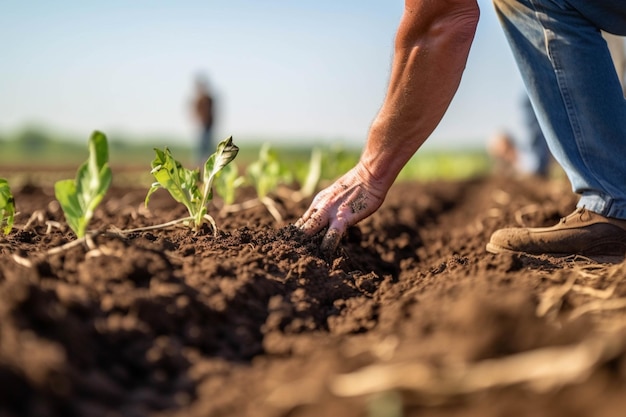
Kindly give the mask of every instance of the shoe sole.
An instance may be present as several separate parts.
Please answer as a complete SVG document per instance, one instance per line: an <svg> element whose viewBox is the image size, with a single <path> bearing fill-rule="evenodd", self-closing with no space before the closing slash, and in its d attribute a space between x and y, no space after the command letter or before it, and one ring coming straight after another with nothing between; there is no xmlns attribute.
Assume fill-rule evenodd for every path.
<svg viewBox="0 0 626 417"><path fill-rule="evenodd" d="M625 256L613 255L586 255L566 253L546 253L536 254L520 251L511 250L488 242L486 246L486 251L493 254L505 254L503 253L528 256L532 257L547 256L558 258L562 258L572 256L579 256L590 259L599 263L605 263L618 264L624 262L626 258Z"/></svg>
<svg viewBox="0 0 626 417"><path fill-rule="evenodd" d="M504 253L537 256L541 254L535 254L521 251L517 251L502 247L491 243L487 243L486 248L487 252L494 254L500 254ZM564 256L564 254L558 254L546 253L546 255L555 256Z"/></svg>

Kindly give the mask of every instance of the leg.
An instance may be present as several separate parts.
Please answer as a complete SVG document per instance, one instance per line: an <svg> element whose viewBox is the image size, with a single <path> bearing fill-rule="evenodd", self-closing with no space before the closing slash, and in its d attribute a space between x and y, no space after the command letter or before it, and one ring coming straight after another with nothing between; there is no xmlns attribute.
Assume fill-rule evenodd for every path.
<svg viewBox="0 0 626 417"><path fill-rule="evenodd" d="M212 132L211 128L203 127L200 137L199 141L198 156L199 162L202 167L214 150L211 149L212 141Z"/></svg>
<svg viewBox="0 0 626 417"><path fill-rule="evenodd" d="M523 139L519 141L519 149L520 153L519 160L519 169L526 174L533 174L541 177L545 177L549 176L550 164L552 158L542 131L529 98L525 95L522 105L524 116L526 120L527 136Z"/></svg>
<svg viewBox="0 0 626 417"><path fill-rule="evenodd" d="M598 4L607 3L612 7L622 9L622 15L607 17L607 25L614 25L615 20L623 18L626 23L626 2L615 0L580 1L582 7L592 7L589 18L565 0L494 0L495 7L516 59L541 126L551 151L566 172L575 192L582 195L579 205L603 216L626 219L626 169L622 158L626 153L626 103L607 47L598 27L603 21Z"/></svg>

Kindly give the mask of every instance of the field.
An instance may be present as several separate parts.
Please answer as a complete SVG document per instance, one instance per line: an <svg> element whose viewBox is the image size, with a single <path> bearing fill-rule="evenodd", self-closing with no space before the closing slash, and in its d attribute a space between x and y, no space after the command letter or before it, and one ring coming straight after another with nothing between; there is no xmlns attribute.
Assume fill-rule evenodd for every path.
<svg viewBox="0 0 626 417"><path fill-rule="evenodd" d="M62 246L76 239L66 224L49 183L34 180L34 174L13 181L17 212L14 231L0 239L0 417L143 416L183 417L230 416L288 417L331 416L353 417L448 416L623 416L626 405L626 297L626 263L606 263L579 257L559 258L488 254L483 247L494 229L510 225L550 225L571 212L577 200L564 180L515 179L486 175L468 179L397 181L380 210L350 231L333 259L324 259L318 251L320 236L309 239L290 226L304 211L311 199L295 201L286 189L273 196L284 222L277 222L262 205L222 217L218 201L209 210L220 228L217 238L206 228L197 233L182 227L127 233L120 231L157 224L185 216L187 211L162 190L154 194L148 207L143 206L147 188L119 178L98 208L90 228L101 232L83 245ZM245 188L238 198L244 202L253 192ZM18 174L4 170L0 177ZM61 174L45 173L47 179Z"/></svg>

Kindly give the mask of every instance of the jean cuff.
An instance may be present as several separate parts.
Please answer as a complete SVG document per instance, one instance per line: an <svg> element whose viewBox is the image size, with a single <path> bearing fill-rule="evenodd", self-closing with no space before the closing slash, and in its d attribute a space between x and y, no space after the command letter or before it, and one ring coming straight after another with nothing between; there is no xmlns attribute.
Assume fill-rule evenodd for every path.
<svg viewBox="0 0 626 417"><path fill-rule="evenodd" d="M588 210L606 217L621 219L626 219L626 206L621 206L615 203L614 199L606 195L599 193L584 192L577 205L578 208L585 208Z"/></svg>

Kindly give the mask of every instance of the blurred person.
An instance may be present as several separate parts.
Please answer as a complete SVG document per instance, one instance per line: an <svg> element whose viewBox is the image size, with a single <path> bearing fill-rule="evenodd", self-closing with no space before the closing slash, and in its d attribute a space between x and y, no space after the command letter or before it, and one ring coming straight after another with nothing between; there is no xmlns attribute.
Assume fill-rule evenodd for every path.
<svg viewBox="0 0 626 417"><path fill-rule="evenodd" d="M494 162L494 172L499 175L503 175L509 177L516 176L518 169L517 165L518 159L518 153L515 141L509 131L501 130L496 132L489 138L487 146L487 152Z"/></svg>
<svg viewBox="0 0 626 417"><path fill-rule="evenodd" d="M498 174L514 177L533 176L544 178L549 177L552 158L546 141L542 132L528 96L525 94L523 98L522 107L525 120L527 135L521 138L515 137L507 132L501 131L496 132L489 140L487 148L488 153L494 162L494 171Z"/></svg>
<svg viewBox="0 0 626 417"><path fill-rule="evenodd" d="M209 87L208 79L200 74L195 81L195 94L192 105L193 115L200 128L197 146L197 154L194 156L201 166L204 164L208 158L214 151L213 137L214 115L214 99Z"/></svg>
<svg viewBox="0 0 626 417"><path fill-rule="evenodd" d="M526 140L521 140L517 142L518 158L516 165L519 172L524 175L533 175L546 178L550 172L550 167L553 160L547 142L543 133L529 97L525 94L522 105L527 132Z"/></svg>
<svg viewBox="0 0 626 417"><path fill-rule="evenodd" d="M619 80L600 30L626 36L626 0L493 0L496 11L512 50L539 121L554 156L566 173L575 192L581 195L576 210L551 228L509 228L495 231L486 249L494 253L506 252L540 254L624 255L626 251L626 167L622 159L626 152L626 102L619 88ZM335 250L347 228L372 214L379 208L400 170L425 141L440 122L459 86L479 19L479 8L476 0L405 0L405 9L397 31L388 90L382 105L369 130L366 143L357 165L315 196L310 206L295 224L310 236L326 228L321 250L328 255Z"/></svg>

